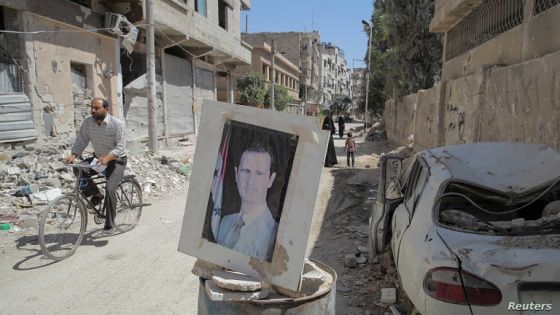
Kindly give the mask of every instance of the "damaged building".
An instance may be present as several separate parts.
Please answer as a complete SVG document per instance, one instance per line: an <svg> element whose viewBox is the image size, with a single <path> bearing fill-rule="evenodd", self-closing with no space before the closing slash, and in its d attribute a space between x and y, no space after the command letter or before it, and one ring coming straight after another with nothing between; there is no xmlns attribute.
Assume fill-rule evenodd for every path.
<svg viewBox="0 0 560 315"><path fill-rule="evenodd" d="M300 97L300 78L302 73L297 65L293 63L287 58L280 53L276 52L275 56L274 71L274 81L276 85L285 87L292 100L285 110L294 114L303 114L303 106ZM252 47L252 61L250 66L239 66L232 75L236 78L242 77L246 73L251 71L261 74L269 87L273 79L272 62L272 48L271 43L266 42L261 36L252 36L252 34L242 33L242 40ZM230 101L226 96L226 82L222 79L223 83L219 85L219 90L218 101ZM240 94L235 92L235 103L239 103L240 99Z"/></svg>
<svg viewBox="0 0 560 315"><path fill-rule="evenodd" d="M89 115L89 103L93 97L104 97L112 104L111 114L126 121L128 139L132 149L141 147L147 138L146 33L146 0L117 1L87 0L32 0L22 1L0 0L0 143L20 143L27 141L73 140L76 129L85 116ZM242 43L240 32L240 11L250 9L251 1L215 0L152 0L155 25L158 136L172 146L180 138L196 132L203 99L217 100L217 73L231 81L231 73L237 66L251 64L251 49Z"/></svg>
<svg viewBox="0 0 560 315"><path fill-rule="evenodd" d="M268 32L243 34L244 38L252 41L271 44L274 39L277 53L287 58L290 62L299 67L301 73L299 79L299 97L303 102L306 109L307 115L316 116L320 111L321 98L320 71L321 62L320 39L320 35L318 31L312 32Z"/></svg>

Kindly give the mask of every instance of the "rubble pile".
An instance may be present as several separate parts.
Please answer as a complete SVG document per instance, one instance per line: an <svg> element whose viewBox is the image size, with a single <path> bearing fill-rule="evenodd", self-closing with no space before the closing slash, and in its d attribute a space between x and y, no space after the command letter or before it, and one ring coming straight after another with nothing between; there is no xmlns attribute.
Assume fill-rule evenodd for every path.
<svg viewBox="0 0 560 315"><path fill-rule="evenodd" d="M385 124L381 121L374 123L369 130L367 135L366 136L366 140L368 141L372 141L387 140L387 135L385 129Z"/></svg>
<svg viewBox="0 0 560 315"><path fill-rule="evenodd" d="M51 144L42 146L26 145L16 150L0 152L0 224L9 224L21 227L24 220L29 227L36 227L37 216L50 201L74 188L75 178L71 169L63 161L70 153L71 144ZM153 156L147 153L129 154L126 174L134 174L142 187L144 200L148 201L152 198L183 189L188 182L192 163L190 157L182 160ZM83 156L92 156L85 152Z"/></svg>

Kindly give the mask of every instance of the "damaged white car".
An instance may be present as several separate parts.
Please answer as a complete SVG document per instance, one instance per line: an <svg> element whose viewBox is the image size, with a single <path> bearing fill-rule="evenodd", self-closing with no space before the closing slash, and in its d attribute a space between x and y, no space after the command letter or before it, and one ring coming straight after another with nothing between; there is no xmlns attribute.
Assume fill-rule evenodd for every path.
<svg viewBox="0 0 560 315"><path fill-rule="evenodd" d="M404 165L402 157L387 155L382 158L379 190L370 219L370 253L381 253L390 246L403 288L417 310L423 314L534 314L539 313L560 314L560 153L547 146L531 144L498 142L456 145L423 151L416 154Z"/></svg>

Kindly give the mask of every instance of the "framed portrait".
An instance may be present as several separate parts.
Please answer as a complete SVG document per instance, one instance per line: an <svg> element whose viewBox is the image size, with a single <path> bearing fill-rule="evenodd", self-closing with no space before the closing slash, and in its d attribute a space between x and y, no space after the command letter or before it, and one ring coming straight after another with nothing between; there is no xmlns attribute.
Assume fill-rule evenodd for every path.
<svg viewBox="0 0 560 315"><path fill-rule="evenodd" d="M246 274L290 290L298 290L320 177L329 136L328 131L320 130L319 119L245 106L209 101L204 101L203 108L179 245L179 251Z"/></svg>

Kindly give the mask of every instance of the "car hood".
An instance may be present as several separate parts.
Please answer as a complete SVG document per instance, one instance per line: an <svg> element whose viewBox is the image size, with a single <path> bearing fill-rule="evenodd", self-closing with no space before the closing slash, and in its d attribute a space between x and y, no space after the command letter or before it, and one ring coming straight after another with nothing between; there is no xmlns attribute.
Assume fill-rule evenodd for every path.
<svg viewBox="0 0 560 315"><path fill-rule="evenodd" d="M545 145L504 142L480 142L478 143L457 145L437 148L426 151L424 155L435 163L443 166L454 180L472 183L498 191L516 194L525 192L535 187L551 181L560 176L560 153L550 147Z"/></svg>

